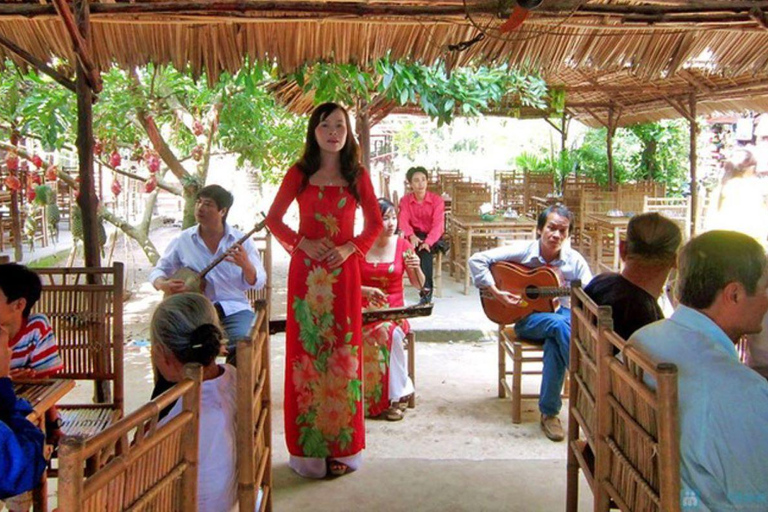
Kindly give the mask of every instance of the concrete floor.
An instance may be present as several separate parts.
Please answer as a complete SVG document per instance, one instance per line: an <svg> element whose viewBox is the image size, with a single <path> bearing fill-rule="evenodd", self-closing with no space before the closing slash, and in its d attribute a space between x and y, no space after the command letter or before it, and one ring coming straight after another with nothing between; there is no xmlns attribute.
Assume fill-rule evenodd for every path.
<svg viewBox="0 0 768 512"><path fill-rule="evenodd" d="M400 422L367 420L367 443L363 467L357 472L335 480L309 481L297 476L287 466L288 454L284 442L282 389L284 361L284 336L272 337L273 444L274 505L276 511L311 510L338 512L364 510L385 511L517 511L544 512L564 510L566 444L549 442L540 431L536 401L523 402L523 424L512 425L510 400L497 398L497 351L493 324L483 314L476 293L464 296L461 285L445 274L443 299L436 299L432 317L415 320L412 325L417 334L417 406ZM147 268L135 268L133 295L125 305L125 379L127 413L149 400L152 381L147 338L151 313L161 297L144 281ZM284 315L287 256L277 248L273 273L273 317ZM90 399L91 386L81 385L66 398L73 401ZM587 511L593 506L587 483L582 480L580 510ZM173 231L163 228L152 234L161 252ZM535 377L525 377L523 386L533 393L539 384ZM565 425L568 419L565 410L560 416ZM409 298L415 301L415 293L409 292Z"/></svg>

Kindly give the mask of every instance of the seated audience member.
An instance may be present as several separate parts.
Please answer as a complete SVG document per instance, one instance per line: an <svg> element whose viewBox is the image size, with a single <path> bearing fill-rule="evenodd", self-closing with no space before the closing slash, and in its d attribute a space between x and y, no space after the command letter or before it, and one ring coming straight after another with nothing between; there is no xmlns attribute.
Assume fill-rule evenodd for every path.
<svg viewBox="0 0 768 512"><path fill-rule="evenodd" d="M31 312L41 295L42 285L39 276L25 266L13 263L0 264L0 328L5 329L10 337L9 345L12 351L10 379L24 379L47 378L60 371L63 366L58 350L56 339L48 319L44 314ZM46 412L46 430L49 444L56 445L62 435L60 418L55 406ZM19 512L29 510L32 504L32 497L29 492L6 500L6 506L13 512Z"/></svg>
<svg viewBox="0 0 768 512"><path fill-rule="evenodd" d="M6 328L0 325L0 500L26 493L38 485L47 464L43 455L44 441L43 433L25 418L32 410L27 401L16 399L10 378L12 354L9 344L10 335Z"/></svg>
<svg viewBox="0 0 768 512"><path fill-rule="evenodd" d="M184 363L200 363L203 367L203 378L200 419L198 482L198 511L203 512L229 512L237 509L237 481L235 436L236 428L236 369L229 364L219 365L215 360L220 351L224 338L216 311L210 301L202 295L193 293L182 293L171 296L160 303L153 316L151 326L152 360L164 378L173 383L182 380ZM179 400L161 423L167 422L181 412L181 404Z"/></svg>
<svg viewBox="0 0 768 512"><path fill-rule="evenodd" d="M740 363L735 346L742 335L759 332L768 306L768 272L765 254L761 245L750 236L730 231L710 231L691 240L682 250L678 265L678 308L669 319L656 322L637 331L630 339L658 361L674 363L678 369L678 402L682 488L687 510L720 512L726 511L768 510L768 437L764 434L768 423L768 382L755 372Z"/></svg>
<svg viewBox="0 0 768 512"><path fill-rule="evenodd" d="M423 167L413 167L407 170L406 177L412 191L400 199L399 212L399 226L403 237L411 243L415 249L421 263L421 268L426 278L424 288L428 293L421 298L426 302L431 302L433 289L433 258L445 228L445 203L441 196L432 192L428 191L429 178L428 171Z"/></svg>
<svg viewBox="0 0 768 512"><path fill-rule="evenodd" d="M518 305L522 300L521 296L497 288L490 270L492 264L502 261L517 262L531 269L543 266L553 267L563 276L565 286L578 279L585 285L592 279L592 274L585 259L567 243L573 218L571 213L564 205L556 204L543 211L537 219L537 241L516 241L509 245L474 254L468 262L475 286L486 290L503 304ZM571 328L570 321L570 299L565 297L561 299L562 307L552 313L533 312L514 324L515 333L522 339L543 341L543 369L539 403L542 430L550 440L559 441L564 440L564 432L558 416L562 405L560 396L566 370L568 366Z"/></svg>
<svg viewBox="0 0 768 512"><path fill-rule="evenodd" d="M621 241L619 249L624 266L620 273L609 272L598 275L585 288L585 292L599 305L611 306L615 331L625 339L629 338L637 329L655 321L663 319L664 315L658 303L668 276L676 261L676 256L682 240L681 230L673 221L657 213L645 213L632 218L628 224L626 241Z"/></svg>
<svg viewBox="0 0 768 512"><path fill-rule="evenodd" d="M414 385L407 373L403 341L410 328L407 320L382 320L363 325L364 397L367 417L382 416L389 421L397 421L403 419L409 398L414 391ZM363 306L371 309L401 307L405 306L404 297L403 276L407 275L412 286L419 288L424 282L424 276L420 268L420 261L409 242L396 234L397 220L394 204L381 197L378 202L384 224L384 228L360 264L362 283Z"/></svg>

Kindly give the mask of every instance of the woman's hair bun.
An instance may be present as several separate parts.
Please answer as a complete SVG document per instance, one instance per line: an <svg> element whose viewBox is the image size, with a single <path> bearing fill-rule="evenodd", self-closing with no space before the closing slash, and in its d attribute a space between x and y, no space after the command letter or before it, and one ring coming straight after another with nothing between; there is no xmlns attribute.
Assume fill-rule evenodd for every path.
<svg viewBox="0 0 768 512"><path fill-rule="evenodd" d="M196 362L206 366L219 354L223 338L223 333L219 327L211 323L206 323L195 328L190 334L189 341L190 343L183 356L184 363L192 362Z"/></svg>

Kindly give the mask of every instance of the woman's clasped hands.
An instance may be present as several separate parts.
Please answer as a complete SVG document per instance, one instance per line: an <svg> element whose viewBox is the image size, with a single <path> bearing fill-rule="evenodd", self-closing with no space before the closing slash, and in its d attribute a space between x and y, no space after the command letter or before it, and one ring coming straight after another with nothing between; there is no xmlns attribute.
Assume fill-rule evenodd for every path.
<svg viewBox="0 0 768 512"><path fill-rule="evenodd" d="M298 248L305 252L311 258L317 261L325 261L331 269L339 268L355 250L354 245L348 242L342 245L335 245L329 238L325 237L320 239L311 239L305 238L299 243Z"/></svg>

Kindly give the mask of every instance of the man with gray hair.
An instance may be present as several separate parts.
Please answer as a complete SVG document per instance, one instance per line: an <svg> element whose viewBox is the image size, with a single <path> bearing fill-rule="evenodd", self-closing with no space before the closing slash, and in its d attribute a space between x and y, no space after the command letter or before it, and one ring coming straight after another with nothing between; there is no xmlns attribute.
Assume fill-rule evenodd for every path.
<svg viewBox="0 0 768 512"><path fill-rule="evenodd" d="M669 319L656 322L637 331L629 340L660 362L674 363L678 368L678 400L683 510L723 512L727 511L768 510L768 437L764 434L768 421L768 382L739 361L735 346L743 335L760 332L768 306L768 275L766 256L761 245L748 235L728 231L710 231L691 240L683 249L679 258L678 297L681 305Z"/></svg>
<svg viewBox="0 0 768 512"><path fill-rule="evenodd" d="M658 303L671 269L675 266L677 253L682 241L681 230L675 222L658 213L645 213L633 217L628 224L626 239L620 242L619 251L624 265L620 273L606 272L595 277L583 291L598 304L611 306L615 331L625 339L632 335L638 329L655 321L663 319L664 315Z"/></svg>

